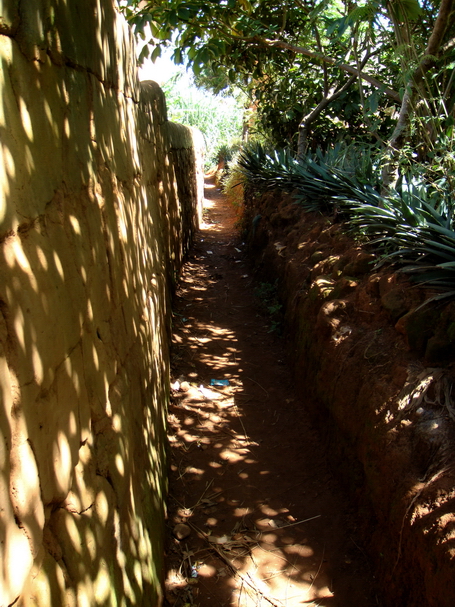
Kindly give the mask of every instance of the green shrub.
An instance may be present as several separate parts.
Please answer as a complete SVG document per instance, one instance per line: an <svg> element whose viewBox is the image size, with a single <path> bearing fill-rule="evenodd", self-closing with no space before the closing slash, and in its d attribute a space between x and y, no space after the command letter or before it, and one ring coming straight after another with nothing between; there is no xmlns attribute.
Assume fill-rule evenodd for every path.
<svg viewBox="0 0 455 607"><path fill-rule="evenodd" d="M375 162L372 150L362 150L371 157L357 161L354 151L363 149L358 146L334 149L325 153L310 154L301 161L297 161L288 150L267 150L258 144L245 147L239 155L238 165L247 182L259 189L275 188L294 193L295 201L309 211L341 215L348 230L365 238L381 257L379 264L388 263L398 265L414 282L440 292L431 299L455 298L455 250L454 211L451 188L441 180L435 182L414 174L407 178L401 177L392 193L383 197L379 192L379 164Z"/></svg>

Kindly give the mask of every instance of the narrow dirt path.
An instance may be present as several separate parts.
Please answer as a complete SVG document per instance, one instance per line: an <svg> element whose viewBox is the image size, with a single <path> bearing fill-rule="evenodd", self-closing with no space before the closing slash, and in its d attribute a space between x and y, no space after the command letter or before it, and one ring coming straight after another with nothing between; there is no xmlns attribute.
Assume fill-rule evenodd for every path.
<svg viewBox="0 0 455 607"><path fill-rule="evenodd" d="M287 363L286 343L271 328L254 289L258 289L234 225L235 213L211 180L206 181L206 218L183 270L175 304L172 367L173 392L169 418L171 461L168 531L166 599L168 606L269 606L370 607L381 604L364 553L356 537L355 516L333 470L328 469L323 452L331 446L321 444L305 413L305 394L295 392ZM211 380L228 380L229 386L210 386Z"/></svg>

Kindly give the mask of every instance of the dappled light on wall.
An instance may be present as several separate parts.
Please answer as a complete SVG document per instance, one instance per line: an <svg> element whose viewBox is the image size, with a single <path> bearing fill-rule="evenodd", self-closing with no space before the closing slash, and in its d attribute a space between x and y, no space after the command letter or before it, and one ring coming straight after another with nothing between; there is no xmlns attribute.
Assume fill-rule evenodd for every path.
<svg viewBox="0 0 455 607"><path fill-rule="evenodd" d="M0 552L1 604L48 605L154 605L160 603L166 458L165 453L165 412L168 396L169 294L197 221L197 183L178 186L184 172L199 175L190 130L170 134L163 94L155 83L138 84L131 31L111 4L84 0L78 3L54 2L47 8L39 2L33 11L14 3L2 16L0 98L0 385L1 395Z"/></svg>

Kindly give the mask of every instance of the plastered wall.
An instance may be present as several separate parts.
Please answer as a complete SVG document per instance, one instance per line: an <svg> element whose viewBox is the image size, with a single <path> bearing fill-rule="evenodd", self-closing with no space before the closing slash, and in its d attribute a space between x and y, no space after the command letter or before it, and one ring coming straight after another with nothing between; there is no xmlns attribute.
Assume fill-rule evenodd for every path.
<svg viewBox="0 0 455 607"><path fill-rule="evenodd" d="M155 82L138 83L132 34L110 0L0 0L0 463L0 606L14 605L32 606L159 605L161 601L163 502L165 491L165 416L168 391L169 292L199 216L201 168L194 151L201 144L190 130L167 122L164 97Z"/></svg>

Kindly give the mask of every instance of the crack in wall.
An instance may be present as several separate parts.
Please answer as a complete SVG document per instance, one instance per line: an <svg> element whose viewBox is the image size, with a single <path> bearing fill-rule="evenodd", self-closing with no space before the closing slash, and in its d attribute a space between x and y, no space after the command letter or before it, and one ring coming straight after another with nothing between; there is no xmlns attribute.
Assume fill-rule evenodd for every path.
<svg viewBox="0 0 455 607"><path fill-rule="evenodd" d="M178 196L174 189L173 158L168 157L168 136L163 94L155 87L138 88L130 62L135 60L127 39L119 50L126 53L116 65L113 52L104 70L97 56L114 36L104 37L105 26L95 30L104 39L87 45L93 56L75 46L75 61L68 46L66 55L40 38L56 33L46 22L43 35L36 29L26 38L26 22L17 22L7 30L13 42L3 40L11 56L5 63L11 119L5 126L11 137L10 150L14 164L7 176L12 191L6 192L14 228L3 231L0 240L4 245L5 261L0 317L6 364L11 376L12 410L5 410L5 444L12 457L10 525L20 541L24 566L21 580L28 588L40 594L39 582L35 584L29 558L37 546L44 548L61 569L49 583L65 582L56 591L55 605L79 599L67 589L82 586L92 593L105 561L111 572L123 563L110 581L115 593L129 579L137 592L153 586L144 603L158 592L160 577L153 560L162 548L156 526L162 524L161 495L145 488L151 477L159 486L164 464L150 460L163 456L161 409L166 398L167 363L156 360L165 353L170 280L165 269L179 264L170 260L182 247L176 236L182 229L168 224L181 221ZM135 582L137 555L130 546L140 528L148 551L142 560L150 570ZM161 277L153 285L153 304L145 318L141 288L147 289L152 275ZM86 560L77 549L93 533L96 560ZM166 185L161 199L170 215L164 216L154 172L159 172ZM148 406L157 417L153 432L143 410ZM49 577L49 560L36 579ZM47 163L63 168L44 175ZM146 452L152 441L159 457ZM21 112L30 122L28 131L21 120ZM71 33L72 23L64 24L64 34ZM151 139L148 144L143 136L144 124ZM25 17L26 3L20 2L20 14ZM119 237L119 223L125 220L124 233ZM21 602L12 593L5 602ZM8 573L16 564L8 563L3 570ZM76 525L73 536L65 525ZM102 18L111 27L110 14ZM40 189L40 179L48 185ZM56 536L53 545L48 534ZM66 145L75 153L70 157Z"/></svg>

